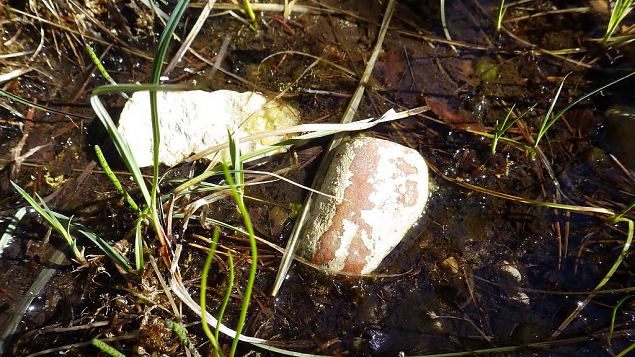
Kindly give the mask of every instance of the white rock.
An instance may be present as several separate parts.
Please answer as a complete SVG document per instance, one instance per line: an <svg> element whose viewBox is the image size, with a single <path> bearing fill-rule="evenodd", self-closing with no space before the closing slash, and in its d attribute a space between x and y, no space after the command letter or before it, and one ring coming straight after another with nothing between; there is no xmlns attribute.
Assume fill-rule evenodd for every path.
<svg viewBox="0 0 635 357"><path fill-rule="evenodd" d="M159 161L171 167L193 154L213 146L226 142L228 138L228 129L240 137L265 131L293 126L300 123L297 111L278 102L267 102L266 98L259 93L249 92L242 93L226 90L210 92L197 90L178 92L173 91L157 93L161 141L159 152ZM139 166L144 167L152 165L153 145L149 92L135 92L122 111L119 122L119 131L128 143ZM280 141L289 137L270 137L257 141L241 144L241 152L246 153ZM225 159L227 153L221 153Z"/></svg>
<svg viewBox="0 0 635 357"><path fill-rule="evenodd" d="M522 278L522 274L517 267L516 267L505 260L500 263L500 270L506 273L517 282L521 282Z"/></svg>
<svg viewBox="0 0 635 357"><path fill-rule="evenodd" d="M417 151L389 141L367 137L362 137L345 142L335 149L333 160L319 190L338 199L318 194L308 214L310 218L303 230L300 243L300 252L309 260L327 270L333 271L368 274L375 270L381 262L399 243L410 228L419 218L425 207L428 195L428 170L425 161Z"/></svg>
<svg viewBox="0 0 635 357"><path fill-rule="evenodd" d="M522 292L517 292L513 297L512 295L512 299L524 305L530 305L531 303L531 301L529 297L526 293Z"/></svg>

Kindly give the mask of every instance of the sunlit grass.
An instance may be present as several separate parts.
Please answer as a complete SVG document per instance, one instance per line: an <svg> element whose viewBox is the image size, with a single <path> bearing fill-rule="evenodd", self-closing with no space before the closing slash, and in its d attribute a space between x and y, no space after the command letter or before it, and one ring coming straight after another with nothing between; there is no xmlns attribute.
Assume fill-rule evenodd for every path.
<svg viewBox="0 0 635 357"><path fill-rule="evenodd" d="M220 228L215 228L207 257L205 261L201 275L200 290L200 307L203 312L207 311L206 307L207 283L209 272L213 258L215 254L220 234ZM218 335L215 336L211 331L206 320L206 313L201 313L201 321L202 327L215 352L222 354L218 342ZM228 285L228 290L231 291L232 285ZM221 318L216 318L220 321L221 321Z"/></svg>
<svg viewBox="0 0 635 357"><path fill-rule="evenodd" d="M112 357L125 357L125 355L111 346L105 342L101 340L97 339L91 339L91 344L97 348L102 352Z"/></svg>
<svg viewBox="0 0 635 357"><path fill-rule="evenodd" d="M87 265L87 262L83 254L79 249L74 238L71 235L69 226L64 226L53 214L51 210L36 192L36 196L40 202L39 203L23 190L20 186L13 182L11 182L15 190L28 202L30 206L34 208L36 212L50 224L54 230L64 238L71 249L76 260L83 265Z"/></svg>
<svg viewBox="0 0 635 357"><path fill-rule="evenodd" d="M535 104L529 108L521 114L509 120L512 115L515 108L515 103L509 110L504 120L500 124L497 120L496 126L492 140L491 153L494 154L496 153L496 148L499 141L503 136L515 123L533 110L537 104Z"/></svg>
<svg viewBox="0 0 635 357"><path fill-rule="evenodd" d="M243 218L243 221L248 234L250 244L251 256L251 263L247 285L244 293L242 306L238 323L236 329L236 335L233 341L231 349L230 356L234 356L238 342L238 338L244 326L253 288L257 269L257 248L254 231L250 216L247 210L243 200L238 191L227 166L223 166L225 178L229 185L230 186L233 198Z"/></svg>
<svg viewBox="0 0 635 357"><path fill-rule="evenodd" d="M505 0L500 0L497 17L497 23L496 30L500 32L502 25L503 20L506 9L505 4Z"/></svg>
<svg viewBox="0 0 635 357"><path fill-rule="evenodd" d="M115 263L121 267L124 271L131 271L132 269L126 259L109 245L109 244L87 228L79 224L72 222L72 217L67 217L50 209L36 192L36 196L40 202L39 203L34 199L19 186L15 183L11 182L16 191L28 202L30 206L52 226L54 230L63 237L71 249L74 257L81 265L88 265L84 255L77 245L76 240L71 233L71 228L75 230L90 240ZM62 221L66 222L63 225Z"/></svg>
<svg viewBox="0 0 635 357"><path fill-rule="evenodd" d="M251 21L251 28L255 31L259 30L258 29L258 22L255 14L252 8L250 0L243 0L243 5L246 12L248 16Z"/></svg>
<svg viewBox="0 0 635 357"><path fill-rule="evenodd" d="M604 34L603 42L606 43L611 39L628 14L632 11L634 0L616 0L613 5L611 10L611 14L605 35Z"/></svg>

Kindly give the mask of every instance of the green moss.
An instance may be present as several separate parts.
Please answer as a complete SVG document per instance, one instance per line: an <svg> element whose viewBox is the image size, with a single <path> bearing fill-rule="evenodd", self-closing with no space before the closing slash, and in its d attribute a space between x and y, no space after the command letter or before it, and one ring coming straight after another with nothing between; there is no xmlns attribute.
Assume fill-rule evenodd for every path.
<svg viewBox="0 0 635 357"><path fill-rule="evenodd" d="M475 70L480 80L484 83L489 83L495 81L498 77L498 65L488 58L484 57L477 62Z"/></svg>

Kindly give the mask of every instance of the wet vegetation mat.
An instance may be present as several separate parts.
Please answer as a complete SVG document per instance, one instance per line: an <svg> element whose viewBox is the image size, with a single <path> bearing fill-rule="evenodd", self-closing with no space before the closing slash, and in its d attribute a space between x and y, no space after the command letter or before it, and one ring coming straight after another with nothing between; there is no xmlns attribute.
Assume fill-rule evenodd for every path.
<svg viewBox="0 0 635 357"><path fill-rule="evenodd" d="M231 356L236 355L463 356L489 354L540 356L628 356L635 348L635 261L631 252L635 199L635 93L633 83L635 24L631 1L484 1L237 1L115 0L7 0L0 3L0 352L7 356L71 355L76 356ZM335 144L349 135L382 138L418 151L426 159L431 180L425 212L372 274L327 272L293 249L300 223L311 220L303 206L311 203ZM296 111L302 126L288 132L266 125L250 134L280 138L265 145L275 156L241 150L245 138L230 131L225 142L170 168L159 164L157 91L255 91ZM140 169L116 125L126 101L141 89L150 93L149 115L134 119L153 124L152 166ZM210 120L224 109L208 105ZM205 155L229 148L211 160ZM377 224L391 224L390 219L379 217Z"/></svg>

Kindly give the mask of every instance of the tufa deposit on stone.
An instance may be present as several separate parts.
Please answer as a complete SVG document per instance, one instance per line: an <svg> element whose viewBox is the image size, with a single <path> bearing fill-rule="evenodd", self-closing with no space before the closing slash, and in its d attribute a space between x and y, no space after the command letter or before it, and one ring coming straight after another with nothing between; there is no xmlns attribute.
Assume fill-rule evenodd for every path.
<svg viewBox="0 0 635 357"><path fill-rule="evenodd" d="M268 100L259 93L251 92L240 93L228 90L221 90L210 92L197 90L193 91L179 91L157 92L160 133L159 161L169 166L175 165L191 155L202 151L210 147L228 142L228 129L235 136L243 137L265 131L291 127L300 124L298 111L282 103ZM143 91L134 93L127 102L121 114L118 129L128 143L139 167L152 166L153 144L149 92ZM241 152L247 153L289 138L289 136L273 136L255 141L241 143ZM221 152L221 158L226 159L228 156L226 152Z"/></svg>

